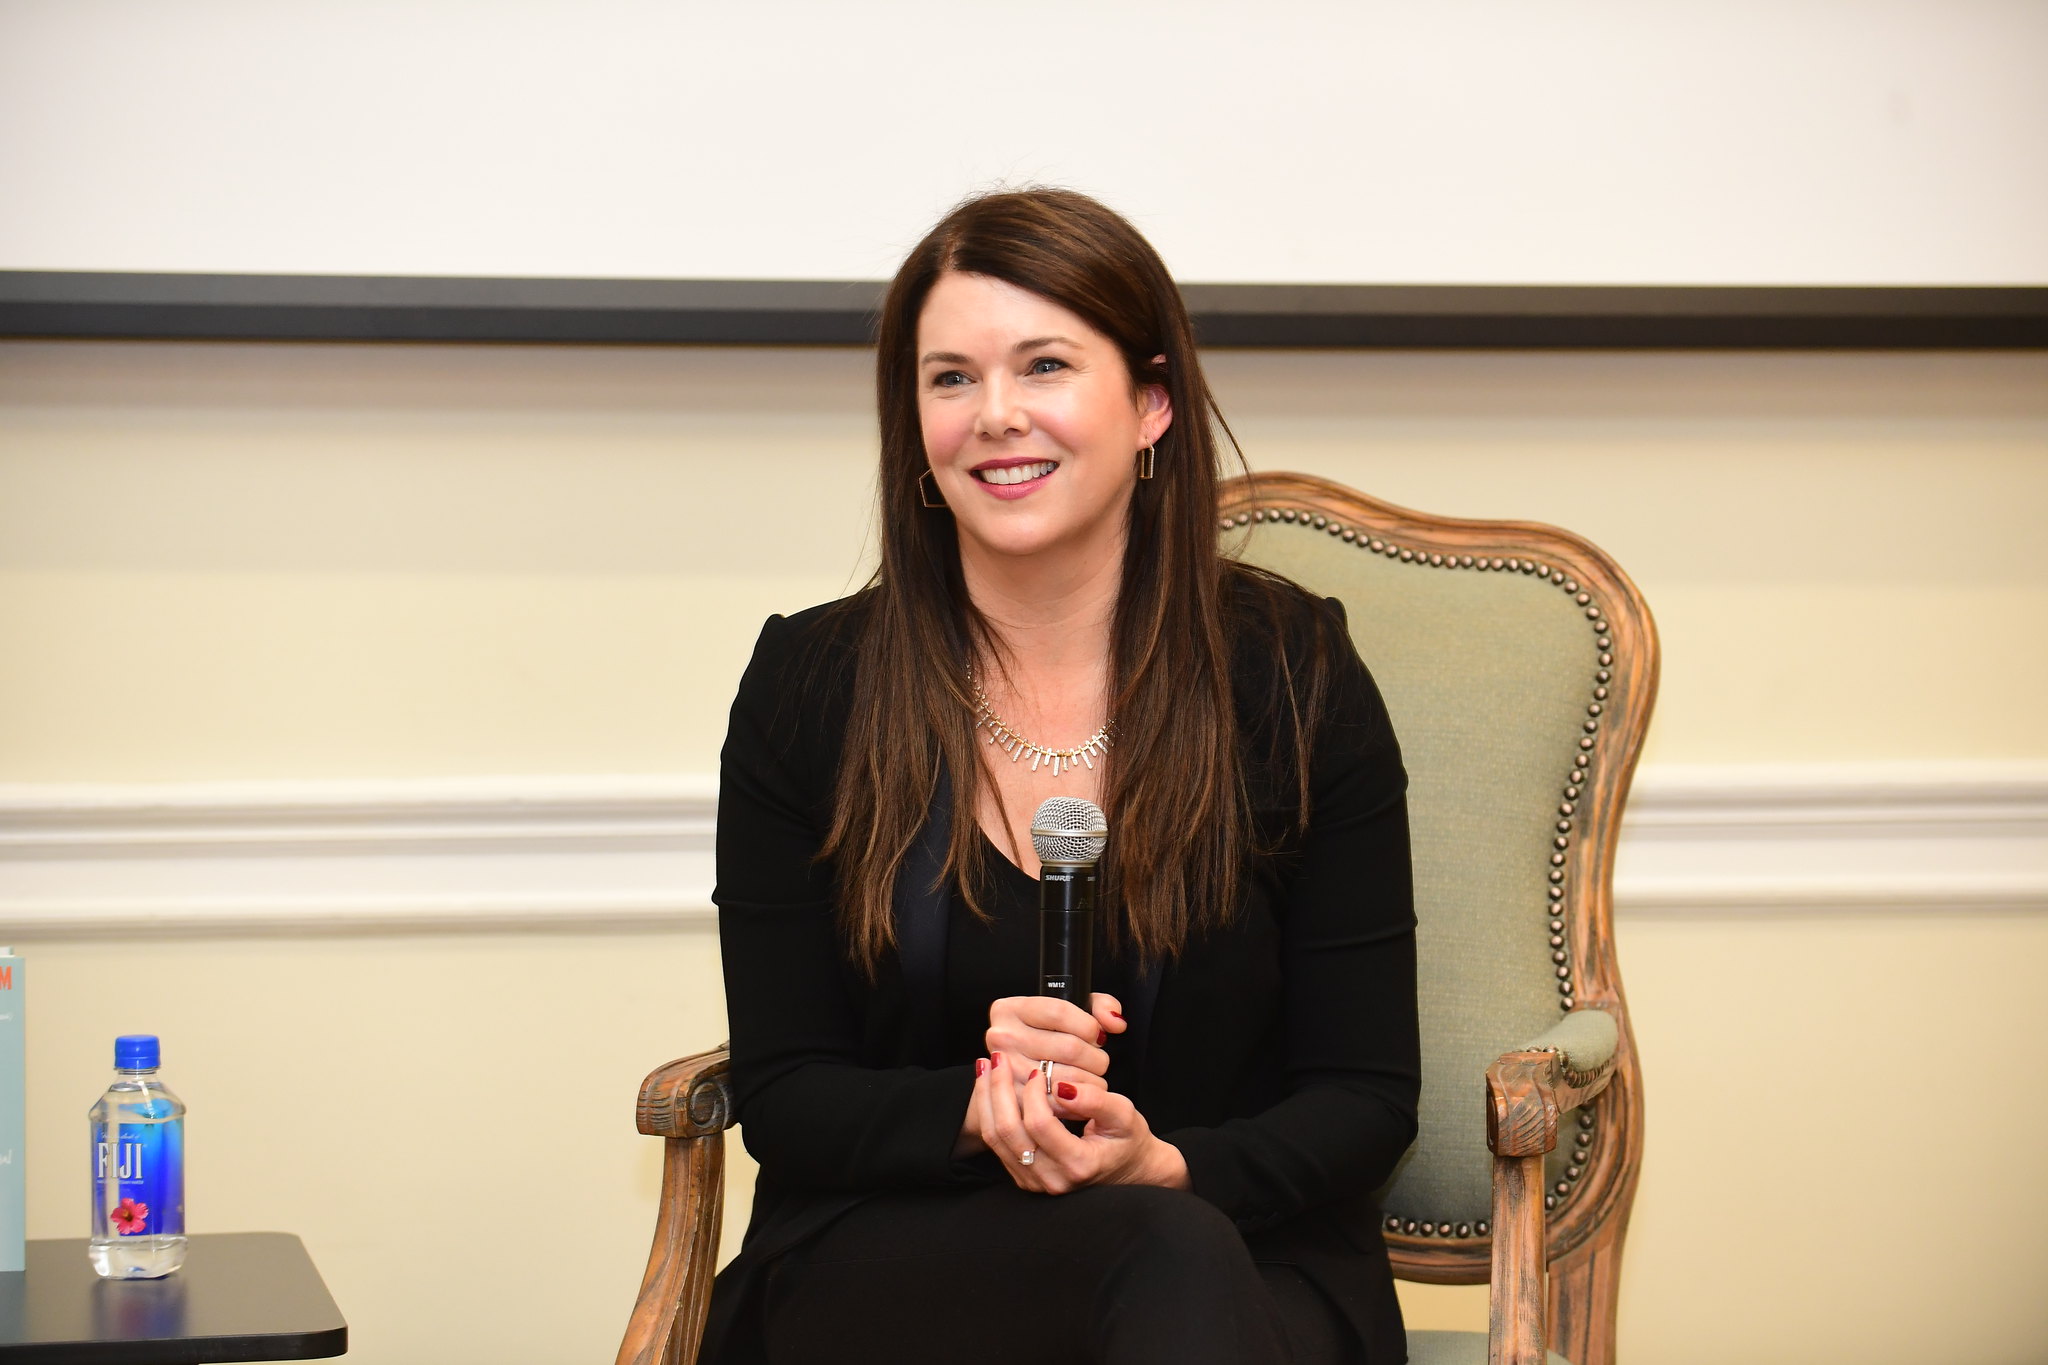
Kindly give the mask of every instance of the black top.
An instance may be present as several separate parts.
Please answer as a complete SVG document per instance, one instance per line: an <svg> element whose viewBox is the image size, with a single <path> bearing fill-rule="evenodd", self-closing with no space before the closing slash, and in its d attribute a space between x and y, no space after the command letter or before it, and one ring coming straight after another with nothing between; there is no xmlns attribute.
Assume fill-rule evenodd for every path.
<svg viewBox="0 0 2048 1365"><path fill-rule="evenodd" d="M992 896L985 898L986 921L974 915L956 889L948 898L947 942L943 988L944 1053L948 1058L986 1056L984 1041L990 1003L995 999L1032 993L1037 966L1036 883L983 837L983 853L993 871Z"/></svg>
<svg viewBox="0 0 2048 1365"><path fill-rule="evenodd" d="M1193 1191L1232 1218L1261 1257L1300 1265L1379 1350L1399 1359L1399 1321L1373 1197L1414 1135L1419 1061L1405 772L1383 702L1343 628L1342 609L1285 586L1276 598L1239 580L1229 598L1233 689L1258 842L1242 906L1227 927L1196 938L1165 963L1133 968L1124 994L1129 1031L1113 1040L1110 1081L1185 1158ZM743 1252L719 1279L705 1359L754 1359L743 1305L768 1262L874 1191L963 1187L1009 1177L993 1164L951 1158L983 1048L988 982L955 988L948 976L1004 942L977 943L945 898L923 894L913 867L896 887L898 948L870 982L851 962L834 925L833 868L818 860L847 724L852 669L867 597L768 620L739 689L722 758L717 887L735 1091L743 1140L762 1168ZM1280 732L1288 687L1318 633L1335 659L1322 726L1311 739L1310 826L1300 832L1297 772ZM1035 903L1035 885L998 854L999 903ZM925 839L943 849L943 799ZM980 1022L966 1028L967 994L979 995Z"/></svg>

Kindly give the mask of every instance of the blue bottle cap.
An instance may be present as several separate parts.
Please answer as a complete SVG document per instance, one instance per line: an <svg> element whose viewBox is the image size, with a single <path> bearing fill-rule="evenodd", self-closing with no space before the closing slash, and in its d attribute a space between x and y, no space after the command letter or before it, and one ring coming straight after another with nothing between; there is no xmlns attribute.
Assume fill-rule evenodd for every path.
<svg viewBox="0 0 2048 1365"><path fill-rule="evenodd" d="M115 1041L115 1068L125 1070L157 1069L160 1064L160 1046L158 1035L121 1035Z"/></svg>

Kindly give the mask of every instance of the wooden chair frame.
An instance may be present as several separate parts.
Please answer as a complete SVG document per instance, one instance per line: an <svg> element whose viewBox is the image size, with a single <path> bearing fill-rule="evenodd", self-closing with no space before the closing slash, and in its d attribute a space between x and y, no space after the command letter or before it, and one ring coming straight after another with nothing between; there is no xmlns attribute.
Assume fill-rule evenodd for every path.
<svg viewBox="0 0 2048 1365"><path fill-rule="evenodd" d="M723 1208L725 1131L733 1121L729 1051L723 1042L715 1049L667 1063L650 1074L639 1089L635 1123L640 1133L665 1139L662 1189L652 1249L639 1293L617 1361L619 1365L694 1365L699 1352L715 1270Z"/></svg>
<svg viewBox="0 0 2048 1365"><path fill-rule="evenodd" d="M1564 857L1565 913L1578 1010L1600 1009L1617 1023L1614 1055L1586 1070L1555 1050L1504 1052L1484 1075L1487 1143L1495 1156L1491 1234L1461 1236L1391 1227L1384 1232L1397 1277L1446 1285L1490 1282L1489 1365L1544 1365L1546 1345L1580 1365L1612 1365L1620 1261L1642 1156L1641 1077L1612 940L1611 880L1620 817L1649 720L1659 671L1655 626L1636 587L1612 560L1586 540L1546 524L1435 517L1403 509L1313 476L1272 473L1232 480L1222 488L1218 506L1224 532L1269 520L1303 523L1372 552L1451 569L1539 574L1571 592L1606 641L1609 698L1590 746L1577 830ZM618 1365L695 1365L716 1261L723 1197L723 1140L734 1110L724 1045L659 1067L640 1087L637 1130L665 1139L663 1190L650 1260L621 1350ZM1545 1191L1544 1157L1557 1146L1561 1115L1585 1105L1601 1135L1575 1181Z"/></svg>

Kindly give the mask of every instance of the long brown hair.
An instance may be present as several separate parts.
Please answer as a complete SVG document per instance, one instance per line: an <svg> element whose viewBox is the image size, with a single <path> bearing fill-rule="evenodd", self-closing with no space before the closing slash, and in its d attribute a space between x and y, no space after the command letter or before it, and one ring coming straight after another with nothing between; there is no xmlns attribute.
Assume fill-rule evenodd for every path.
<svg viewBox="0 0 2048 1365"><path fill-rule="evenodd" d="M863 605L850 718L836 789L833 825L821 855L836 860L840 910L850 952L870 972L894 942L893 890L944 774L950 776L950 841L940 882L953 875L973 913L984 915L987 866L976 819L982 771L967 666L976 653L1000 654L993 630L965 591L953 518L921 504L916 480L927 464L918 408L916 330L927 295L941 275L954 271L998 279L1067 308L1116 345L1136 387L1163 385L1176 417L1157 445L1155 477L1137 482L1130 506L1122 579L1111 626L1110 695L1117 731L1102 783L1113 832L1100 873L1110 943L1126 942L1146 959L1175 954L1193 932L1226 921L1237 907L1253 830L1232 691L1226 575L1216 544L1217 429L1230 436L1202 375L1187 309L1163 261L1131 224L1087 195L1040 189L979 195L958 205L912 250L890 287L880 321L876 375L880 432L880 563ZM1298 759L1306 759L1303 716L1295 714L1291 737ZM1306 762L1298 763L1306 819Z"/></svg>

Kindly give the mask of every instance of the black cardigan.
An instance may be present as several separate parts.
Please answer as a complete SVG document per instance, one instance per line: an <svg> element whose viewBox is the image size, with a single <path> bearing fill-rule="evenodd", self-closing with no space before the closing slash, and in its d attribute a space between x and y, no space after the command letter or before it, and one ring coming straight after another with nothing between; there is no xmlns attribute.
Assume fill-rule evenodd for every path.
<svg viewBox="0 0 2048 1365"><path fill-rule="evenodd" d="M1193 1191L1236 1221L1258 1259L1297 1264L1357 1326L1375 1361L1405 1358L1374 1197L1414 1135L1419 1063L1405 773L1383 702L1343 628L1342 609L1283 585L1274 596L1234 570L1232 679L1259 843L1244 904L1228 928L1195 938L1178 956L1141 972L1125 1008L1130 1030L1112 1040L1109 1079L1185 1157ZM767 1264L873 1192L960 1187L1008 1176L951 1156L974 1081L972 1058L941 1055L946 896L927 892L945 845L946 793L896 888L898 948L871 983L850 962L834 926L833 868L818 858L845 735L854 651L869 599L865 595L766 622L734 703L721 768L717 889L738 1123L761 1172L742 1254L719 1276L703 1358L712 1362L760 1358L750 1304ZM1299 661L1317 631L1334 657L1324 723L1312 742L1310 827L1300 833L1297 773L1276 725L1285 709L1283 653Z"/></svg>

